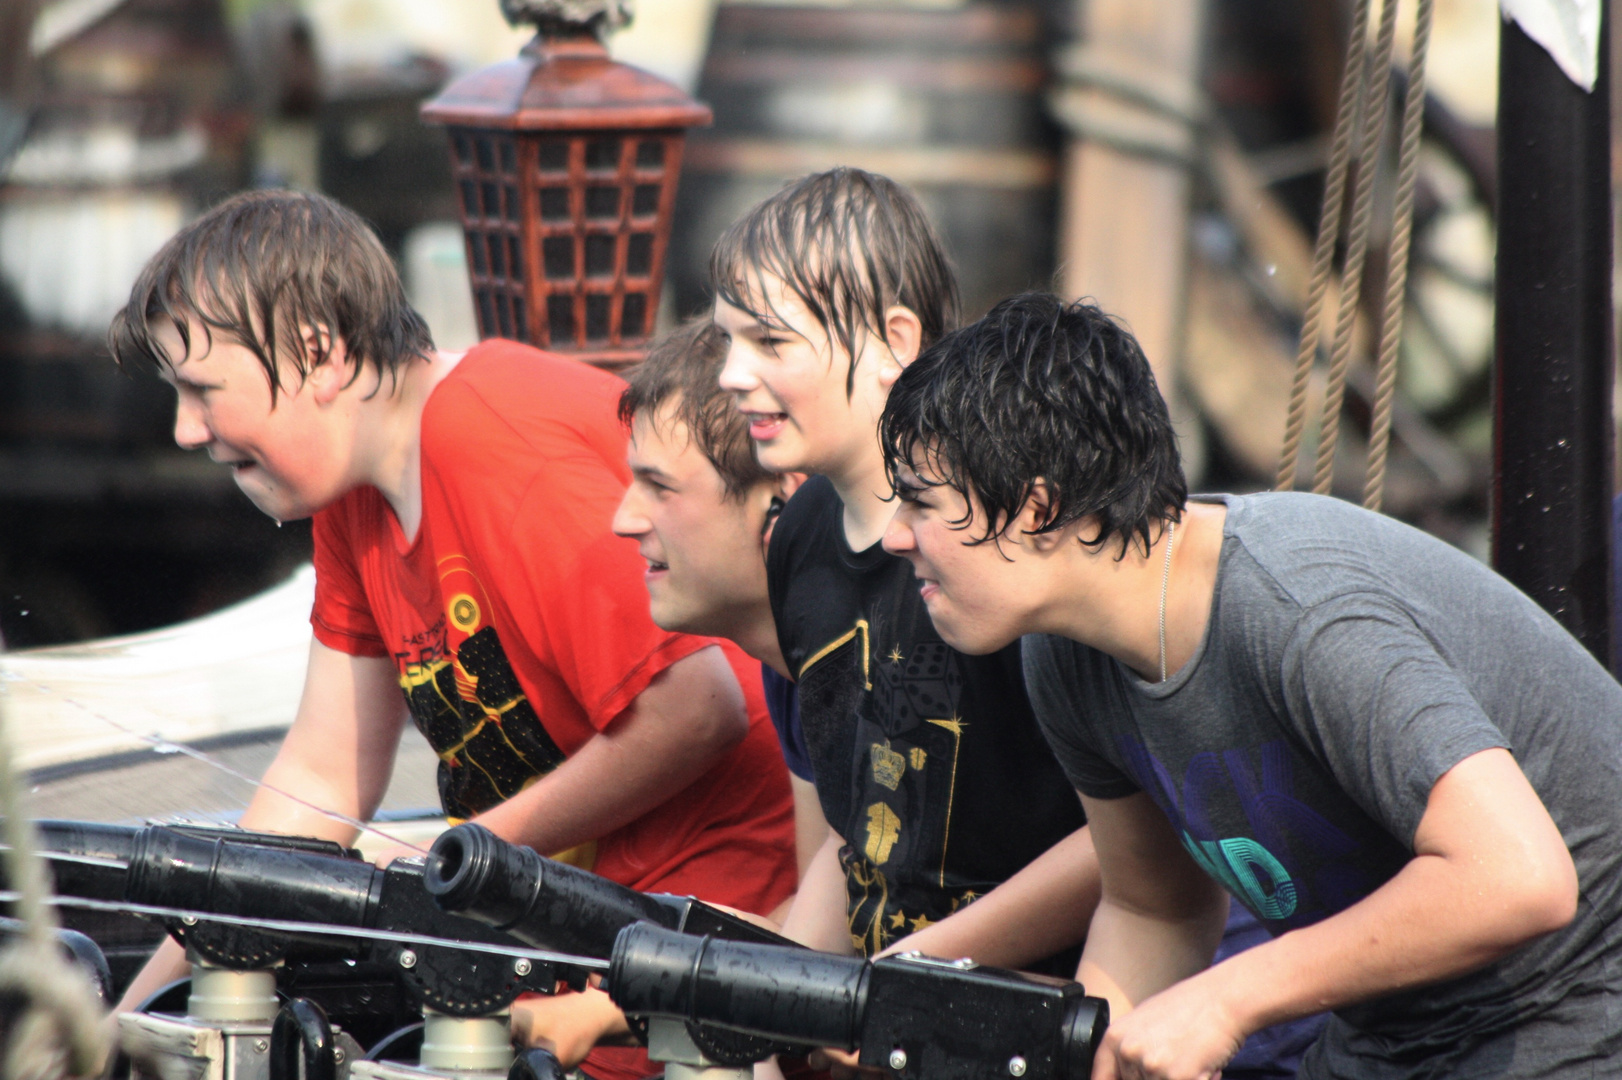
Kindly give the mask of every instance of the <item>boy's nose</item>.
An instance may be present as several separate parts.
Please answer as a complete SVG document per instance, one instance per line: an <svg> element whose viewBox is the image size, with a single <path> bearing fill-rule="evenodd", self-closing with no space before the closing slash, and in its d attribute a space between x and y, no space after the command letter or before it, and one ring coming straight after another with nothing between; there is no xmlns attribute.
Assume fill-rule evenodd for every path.
<svg viewBox="0 0 1622 1080"><path fill-rule="evenodd" d="M212 436L197 407L188 403L182 398L177 403L176 417L174 427L174 439L181 448L189 450L204 447L212 440Z"/></svg>
<svg viewBox="0 0 1622 1080"><path fill-rule="evenodd" d="M719 377L719 385L724 390L736 393L747 393L759 387L759 381L741 349L734 345L728 349L725 362Z"/></svg>
<svg viewBox="0 0 1622 1080"><path fill-rule="evenodd" d="M626 491L611 521L611 530L618 536L632 538L638 537L648 532L651 526L640 506L640 500L634 485Z"/></svg>
<svg viewBox="0 0 1622 1080"><path fill-rule="evenodd" d="M916 548L915 538L910 526L901 520L901 511L899 507L887 525L881 541L884 549L892 554L904 554Z"/></svg>

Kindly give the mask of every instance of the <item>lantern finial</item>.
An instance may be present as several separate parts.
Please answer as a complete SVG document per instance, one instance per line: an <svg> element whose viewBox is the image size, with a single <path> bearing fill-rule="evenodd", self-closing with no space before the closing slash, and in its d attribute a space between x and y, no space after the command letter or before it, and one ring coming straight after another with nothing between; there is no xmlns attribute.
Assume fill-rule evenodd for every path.
<svg viewBox="0 0 1622 1080"><path fill-rule="evenodd" d="M628 24L633 16L633 0L500 0L501 11L512 25L533 24L542 35L562 33L571 36L587 30L600 39Z"/></svg>

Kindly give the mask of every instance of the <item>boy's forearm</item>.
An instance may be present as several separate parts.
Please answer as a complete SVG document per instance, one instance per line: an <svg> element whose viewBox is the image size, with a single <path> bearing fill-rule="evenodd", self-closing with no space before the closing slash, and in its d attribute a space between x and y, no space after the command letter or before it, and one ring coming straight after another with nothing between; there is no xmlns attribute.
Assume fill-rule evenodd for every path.
<svg viewBox="0 0 1622 1080"><path fill-rule="evenodd" d="M885 953L913 950L943 958L968 957L987 965L1019 969L1082 942L1099 901L1100 887L1097 859L1089 830L1083 827L1053 846L1004 883L950 917L896 942Z"/></svg>
<svg viewBox="0 0 1622 1080"><path fill-rule="evenodd" d="M830 829L826 840L808 866L782 926L782 935L810 948L848 955L856 952L851 940L847 916L847 889L844 872L837 857L844 841Z"/></svg>
<svg viewBox="0 0 1622 1080"><path fill-rule="evenodd" d="M1113 902L1107 894L1100 901L1090 927L1077 977L1091 993L1109 999L1113 1015L1122 1016L1147 998L1207 968L1222 937L1228 913L1227 895L1212 889L1202 907L1179 919L1145 914Z"/></svg>

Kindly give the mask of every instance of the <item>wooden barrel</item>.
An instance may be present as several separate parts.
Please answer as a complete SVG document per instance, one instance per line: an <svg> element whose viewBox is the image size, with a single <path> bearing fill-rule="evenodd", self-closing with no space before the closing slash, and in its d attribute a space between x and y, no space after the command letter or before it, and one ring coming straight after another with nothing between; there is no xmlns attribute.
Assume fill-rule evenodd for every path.
<svg viewBox="0 0 1622 1080"><path fill-rule="evenodd" d="M1052 273L1059 138L1044 109L1049 30L1035 5L978 2L952 8L786 6L721 4L697 95L715 109L715 126L692 133L681 184L670 268L679 311L689 314L708 303L707 259L715 239L737 216L796 177L837 165L851 165L887 175L917 191L938 228L959 273L966 317L978 316L1000 298L1022 289L1048 287Z"/></svg>

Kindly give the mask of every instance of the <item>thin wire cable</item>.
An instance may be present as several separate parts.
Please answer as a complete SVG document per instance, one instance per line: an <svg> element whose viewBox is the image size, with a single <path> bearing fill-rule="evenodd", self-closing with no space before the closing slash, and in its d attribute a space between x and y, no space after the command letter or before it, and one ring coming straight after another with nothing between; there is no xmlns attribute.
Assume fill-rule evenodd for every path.
<svg viewBox="0 0 1622 1080"><path fill-rule="evenodd" d="M611 960L531 948L517 943L486 943L343 925L231 915L197 910L68 896L54 896L50 901L54 906L142 915L203 923L215 923L290 934L353 938L437 947L514 958L526 958L554 964L598 970L608 970ZM14 900L20 895L13 891L0 891L0 903Z"/></svg>
<svg viewBox="0 0 1622 1080"><path fill-rule="evenodd" d="M1365 69L1365 51L1370 0L1356 0L1324 193L1313 266L1288 409L1283 447L1274 490L1285 491L1294 489L1306 412L1307 390L1319 343L1322 311L1333 266L1335 250L1340 231L1352 137L1358 118Z"/></svg>
<svg viewBox="0 0 1622 1080"><path fill-rule="evenodd" d="M1425 65L1430 35L1433 0L1418 0L1408 76L1393 215L1393 229L1388 258L1384 306L1363 505L1379 513L1382 509L1396 382L1398 354L1402 335L1410 254L1413 207L1422 130L1426 75Z"/></svg>
<svg viewBox="0 0 1622 1080"><path fill-rule="evenodd" d="M1319 436L1313 491L1326 496L1331 491L1340 417L1359 301L1371 213L1373 184L1383 133L1398 0L1384 0L1373 65L1365 90L1361 125L1357 181L1339 301L1339 308L1326 388Z"/></svg>
<svg viewBox="0 0 1622 1080"><path fill-rule="evenodd" d="M260 787L329 818L425 855L428 851L419 845L393 835L371 824L311 802L275 786L242 773L196 749L132 727L113 719L74 699L55 692L43 685L24 681L25 684L68 704L128 735L140 739L161 753L178 753L204 763L255 788Z"/></svg>

